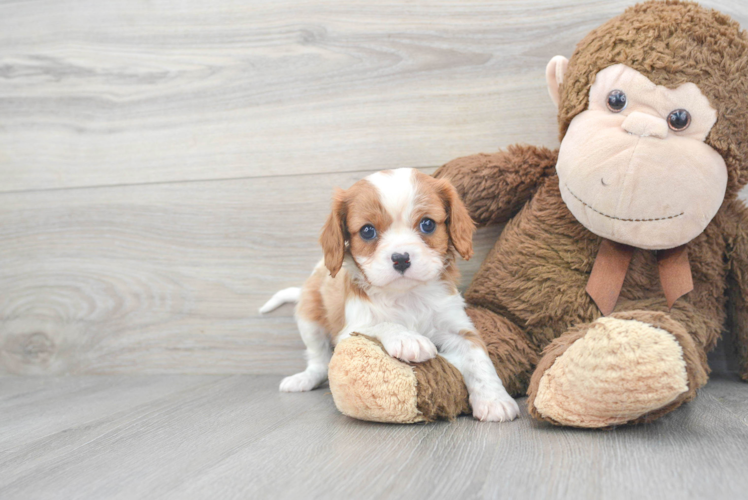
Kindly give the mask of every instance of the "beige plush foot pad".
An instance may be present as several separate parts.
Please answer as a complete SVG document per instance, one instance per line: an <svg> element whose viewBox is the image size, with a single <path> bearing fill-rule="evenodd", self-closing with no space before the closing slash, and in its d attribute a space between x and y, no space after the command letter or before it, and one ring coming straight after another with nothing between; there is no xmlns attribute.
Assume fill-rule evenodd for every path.
<svg viewBox="0 0 748 500"><path fill-rule="evenodd" d="M337 345L329 366L328 376L330 388L337 408L345 415L362 420L395 423L412 423L426 420L417 409L417 379L412 367L388 355L381 346L364 336L356 335L344 340Z"/></svg>
<svg viewBox="0 0 748 500"><path fill-rule="evenodd" d="M542 376L534 401L535 408L542 418L564 425L599 428L627 423L670 403L688 390L688 380L682 348L674 336L667 331L642 322L608 317L595 321L584 335L567 348Z"/></svg>
<svg viewBox="0 0 748 500"><path fill-rule="evenodd" d="M407 364L390 356L379 341L371 337L355 334L337 345L329 367L329 383L336 406L343 414L363 420L392 423L430 422L441 419L453 420L459 415L471 413L468 394L463 378L459 371L441 356L416 364Z"/></svg>

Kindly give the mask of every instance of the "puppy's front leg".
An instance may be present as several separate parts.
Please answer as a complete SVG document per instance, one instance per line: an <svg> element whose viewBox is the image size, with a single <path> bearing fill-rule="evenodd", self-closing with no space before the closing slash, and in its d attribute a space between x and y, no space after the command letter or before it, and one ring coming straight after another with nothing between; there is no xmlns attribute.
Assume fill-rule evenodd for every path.
<svg viewBox="0 0 748 500"><path fill-rule="evenodd" d="M457 368L462 374L468 390L470 403L473 410L473 416L477 419L483 421L496 421L501 422L514 420L519 414L519 408L516 402L506 391L484 347L477 338L477 334L473 332L462 332L458 334L450 335L441 345L441 355Z"/></svg>
<svg viewBox="0 0 748 500"><path fill-rule="evenodd" d="M338 339L338 343L353 332L360 333L378 339L383 345L389 355L407 362L424 362L437 356L437 349L433 342L425 336L411 331L401 325L393 323L380 323L373 326L362 326L346 328Z"/></svg>

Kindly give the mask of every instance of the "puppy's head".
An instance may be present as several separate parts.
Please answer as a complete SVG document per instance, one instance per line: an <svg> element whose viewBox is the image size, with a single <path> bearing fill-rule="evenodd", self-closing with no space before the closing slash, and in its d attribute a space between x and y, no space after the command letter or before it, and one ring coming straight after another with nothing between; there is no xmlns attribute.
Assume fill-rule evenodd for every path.
<svg viewBox="0 0 748 500"><path fill-rule="evenodd" d="M334 277L342 267L346 254L350 254L367 281L373 286L406 289L437 278L451 262L454 250L467 260L472 256L472 238L474 224L453 186L446 180L433 178L414 169L398 169L375 173L358 182L347 190L339 190L334 194L332 211L323 229L320 240L325 256L325 265Z"/></svg>

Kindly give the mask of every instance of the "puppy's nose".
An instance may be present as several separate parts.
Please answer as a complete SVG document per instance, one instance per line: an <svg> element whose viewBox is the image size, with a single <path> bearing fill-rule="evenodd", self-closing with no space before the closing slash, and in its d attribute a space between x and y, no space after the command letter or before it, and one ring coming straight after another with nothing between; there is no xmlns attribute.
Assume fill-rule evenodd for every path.
<svg viewBox="0 0 748 500"><path fill-rule="evenodd" d="M397 253L393 253L391 257L393 262L393 266L399 273L404 273L406 269L410 267L411 263L410 262L409 255L407 252L403 254Z"/></svg>

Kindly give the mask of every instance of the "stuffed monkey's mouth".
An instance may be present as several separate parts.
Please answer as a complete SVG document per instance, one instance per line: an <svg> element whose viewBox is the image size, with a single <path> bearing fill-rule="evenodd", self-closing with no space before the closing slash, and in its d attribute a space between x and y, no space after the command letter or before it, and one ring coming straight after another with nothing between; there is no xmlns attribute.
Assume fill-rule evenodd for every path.
<svg viewBox="0 0 748 500"><path fill-rule="evenodd" d="M578 196L569 188L568 184L565 184L566 188L572 196L586 207L598 214L599 214L610 219L627 222L643 222L658 221L674 219L683 215L684 215L684 212L664 217L654 218L624 218L611 215L605 213L598 210L587 203Z"/></svg>

